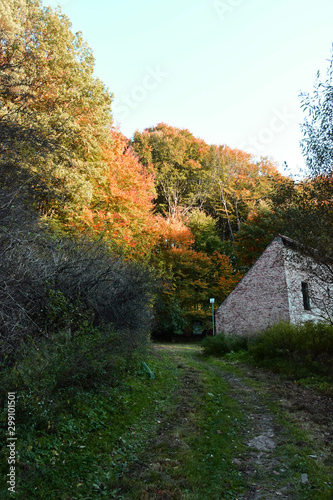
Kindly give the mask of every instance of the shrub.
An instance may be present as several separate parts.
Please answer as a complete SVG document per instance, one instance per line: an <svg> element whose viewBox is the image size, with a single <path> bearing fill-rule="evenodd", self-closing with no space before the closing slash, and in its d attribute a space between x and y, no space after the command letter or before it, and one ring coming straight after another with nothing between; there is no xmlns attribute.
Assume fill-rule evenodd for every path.
<svg viewBox="0 0 333 500"><path fill-rule="evenodd" d="M5 225L0 227L0 245L3 249L0 261L0 360L13 361L21 343L29 337L35 339L66 329L72 333L80 329L82 325L90 322L96 326L111 323L115 329L130 333L131 342L144 344L152 321L152 299L154 291L154 278L152 272L141 263L125 261L120 257L112 254L109 248L101 241L92 241L86 238L52 237L40 228L32 215L31 222L25 230L5 220Z"/></svg>
<svg viewBox="0 0 333 500"><path fill-rule="evenodd" d="M77 411L76 401L81 401L80 408L86 395L109 393L111 387L115 388L116 393L132 372L142 370L140 362L142 357L139 351L125 352L122 342L124 336L109 329L98 329L94 328L76 335L73 340L68 339L67 330L37 343L31 341L21 346L17 353L17 361L15 366L0 366L1 373L0 404L5 408L7 401L7 393L13 391L17 392L16 405L16 419L20 422L21 430L31 436L36 430L41 432L42 440L48 434L54 434L58 432L61 424L75 419L74 416ZM4 431L4 419L0 425L0 433Z"/></svg>
<svg viewBox="0 0 333 500"><path fill-rule="evenodd" d="M214 336L209 336L205 337L201 343L202 348L203 347L205 355L210 355L221 356L229 352L229 348L226 337L224 333L219 334Z"/></svg>
<svg viewBox="0 0 333 500"><path fill-rule="evenodd" d="M18 391L24 393L34 394L38 398L50 398L56 392L63 389L81 389L88 390L99 387L105 383L116 386L129 370L135 369L138 364L137 360L140 354L140 349L136 349L129 341L130 334L116 333L110 328L90 328L80 332L73 338L69 339L67 331L60 332L37 342L31 339L20 347L17 353L17 360L14 366L2 366L2 385L0 391L3 400L8 391Z"/></svg>
<svg viewBox="0 0 333 500"><path fill-rule="evenodd" d="M274 325L265 331L259 334L249 349L250 353L257 362L269 364L273 360L279 360L293 363L296 366L302 364L314 371L324 373L328 373L333 370L333 325L322 323L311 323L309 322L301 325L293 325L289 323L281 323Z"/></svg>
<svg viewBox="0 0 333 500"><path fill-rule="evenodd" d="M201 343L201 345L204 349L204 354L208 355L221 356L230 352L236 352L242 350L247 350L248 347L249 337L245 336L232 335L228 335L221 333L215 336L207 336Z"/></svg>
<svg viewBox="0 0 333 500"><path fill-rule="evenodd" d="M249 345L252 339L252 337L247 335L231 335L227 337L227 341L230 349L230 352L237 352L243 350L245 351L248 350Z"/></svg>

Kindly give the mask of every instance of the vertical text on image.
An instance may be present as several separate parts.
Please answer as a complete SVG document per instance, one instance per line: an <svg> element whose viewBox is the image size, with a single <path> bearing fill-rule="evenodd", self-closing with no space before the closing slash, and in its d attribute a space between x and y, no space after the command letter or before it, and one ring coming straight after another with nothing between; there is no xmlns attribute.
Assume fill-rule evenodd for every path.
<svg viewBox="0 0 333 500"><path fill-rule="evenodd" d="M7 414L8 428L7 432L8 436L7 438L8 444L7 443L8 453L8 459L9 471L7 477L8 491L15 493L16 481L16 472L15 468L16 460L16 433L15 410L15 392L8 392L7 399Z"/></svg>

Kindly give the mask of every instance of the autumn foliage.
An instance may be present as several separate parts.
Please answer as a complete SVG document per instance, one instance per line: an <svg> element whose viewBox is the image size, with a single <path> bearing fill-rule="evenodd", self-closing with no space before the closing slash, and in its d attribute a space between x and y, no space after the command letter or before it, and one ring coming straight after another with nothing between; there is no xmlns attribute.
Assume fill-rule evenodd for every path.
<svg viewBox="0 0 333 500"><path fill-rule="evenodd" d="M157 241L159 228L153 213L153 199L155 194L154 177L139 162L128 143L127 139L118 131L112 128L109 132L110 141L103 149L102 167L96 172L100 175L93 179L93 188L90 203L83 206L79 211L72 213L71 227L76 230L87 231L94 235L102 234L120 249L137 257L147 254L152 245Z"/></svg>
<svg viewBox="0 0 333 500"><path fill-rule="evenodd" d="M195 238L188 227L178 219L169 218L164 220L160 219L161 236L153 257L155 262L163 272L163 279L161 293L158 298L156 307L158 312L155 334L159 336L163 335L168 337L178 333L184 333L191 334L196 323L202 331L209 331L211 327L211 312L209 298L215 297L218 305L228 294L240 279L239 273L235 272L231 264L229 257L216 251L210 254L194 249Z"/></svg>
<svg viewBox="0 0 333 500"><path fill-rule="evenodd" d="M0 7L0 105L0 198L10 200L20 199L48 229L51 237L70 237L77 242L84 238L96 242L101 241L111 254L119 256L127 262L141 262L155 273L160 287L155 292L155 333L191 333L198 323L205 333L211 328L209 298L214 297L217 306L227 295L271 234L282 225L278 222L299 205L299 189L293 192L294 206L288 207L288 184L278 172L274 164L265 158L255 159L245 152L222 145L210 145L187 130L160 123L141 132L137 131L130 141L112 123L112 95L94 74L94 57L80 33L72 34L70 20L58 10L44 7L39 0L5 0ZM283 198L284 213L278 209L273 194Z"/></svg>

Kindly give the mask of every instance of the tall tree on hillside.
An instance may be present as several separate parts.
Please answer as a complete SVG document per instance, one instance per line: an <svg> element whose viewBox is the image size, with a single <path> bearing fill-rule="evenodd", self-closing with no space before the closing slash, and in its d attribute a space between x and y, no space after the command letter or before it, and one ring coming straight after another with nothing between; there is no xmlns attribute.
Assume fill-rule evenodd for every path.
<svg viewBox="0 0 333 500"><path fill-rule="evenodd" d="M236 149L232 149L227 146L210 146L209 164L210 180L211 188L205 204L206 211L218 219L223 235L223 239L228 239L235 240L235 234L240 228L241 223L245 221L248 215L260 201L267 197L272 188L273 180L281 177L276 168L271 162L264 158L257 162L253 162L250 154Z"/></svg>
<svg viewBox="0 0 333 500"><path fill-rule="evenodd" d="M89 180L90 175L100 164L102 144L109 140L108 127L111 123L110 108L112 97L101 82L93 76L94 60L90 49L84 42L80 33L72 34L70 20L59 11L54 12L49 8L44 8L39 0L3 0L0 7L0 146L1 185L9 188L20 187L22 196L23 187L32 187L31 193L45 213L55 210L55 204L59 211L64 205L89 200L92 190Z"/></svg>
<svg viewBox="0 0 333 500"><path fill-rule="evenodd" d="M157 194L156 203L156 209L170 217L175 217L185 214L195 206L201 206L208 194L208 183L206 155L209 149L205 142L195 137L187 130L183 130L160 123L155 127L146 129L142 133L138 132L134 133L133 146L141 161L147 168L155 173Z"/></svg>
<svg viewBox="0 0 333 500"><path fill-rule="evenodd" d="M156 244L161 232L161 228L158 221L153 213L154 206L152 202L155 195L154 179L139 162L137 157L129 146L128 141L121 133L115 130L110 130L110 144L103 152L103 160L106 166L101 177L92 176L90 180L93 185L93 189L90 201L79 210L73 211L68 226L73 229L96 235L103 234L113 247L137 258L148 254L152 246Z"/></svg>

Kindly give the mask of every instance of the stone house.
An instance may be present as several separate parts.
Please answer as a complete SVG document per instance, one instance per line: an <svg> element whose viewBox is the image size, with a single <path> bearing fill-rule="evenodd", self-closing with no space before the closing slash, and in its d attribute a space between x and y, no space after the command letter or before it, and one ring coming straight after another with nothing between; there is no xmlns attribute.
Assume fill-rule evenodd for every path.
<svg viewBox="0 0 333 500"><path fill-rule="evenodd" d="M280 321L287 321L293 324L301 323L307 321L328 321L333 322L333 261L329 259L320 259L314 250L309 249L287 237L278 234L221 305L216 312L216 333L223 332L227 334L242 334L258 332Z"/></svg>

